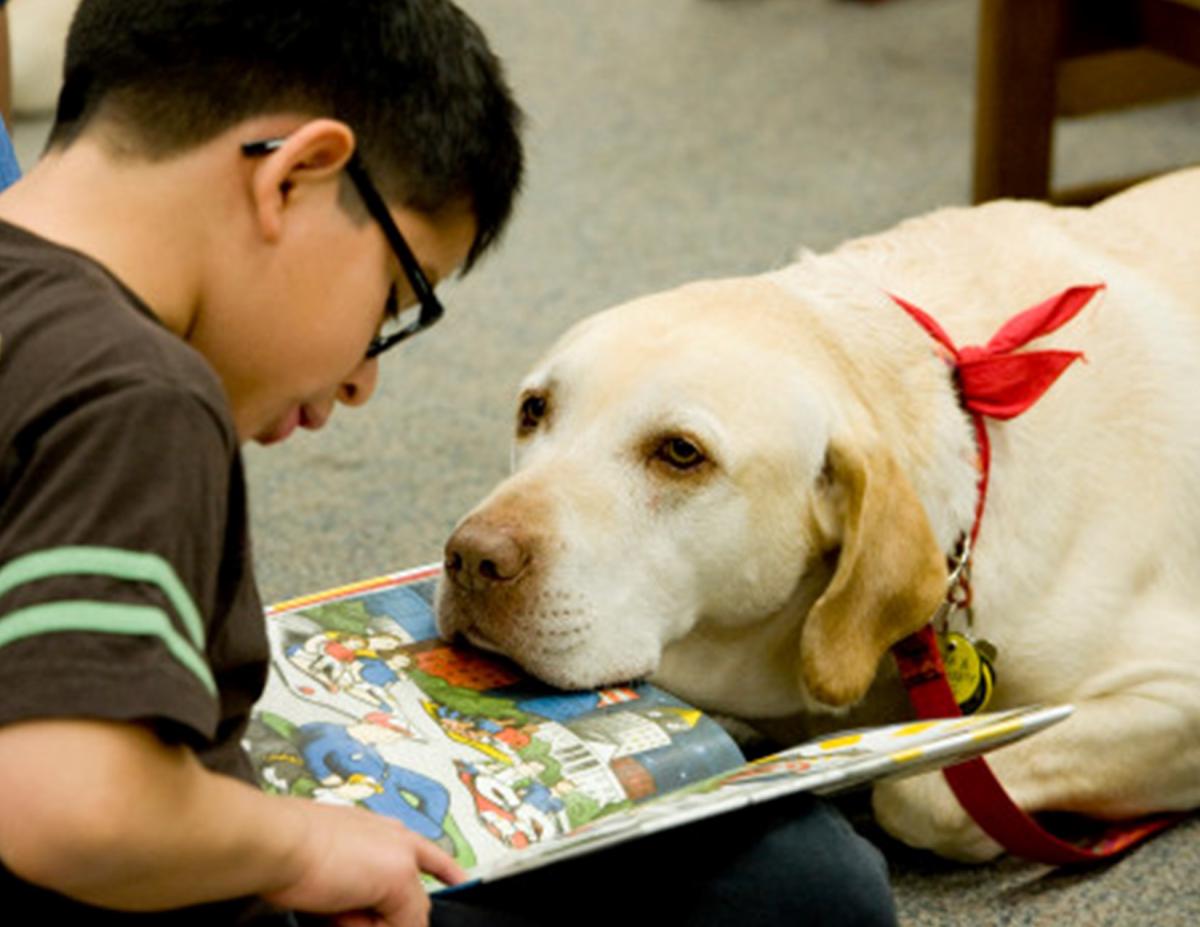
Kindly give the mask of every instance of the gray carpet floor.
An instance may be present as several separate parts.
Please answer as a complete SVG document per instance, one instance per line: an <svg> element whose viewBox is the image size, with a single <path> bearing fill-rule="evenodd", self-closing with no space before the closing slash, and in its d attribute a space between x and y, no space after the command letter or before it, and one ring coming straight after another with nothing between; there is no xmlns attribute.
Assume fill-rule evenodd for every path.
<svg viewBox="0 0 1200 927"><path fill-rule="evenodd" d="M454 522L506 472L515 386L526 368L573 322L607 305L692 279L762 271L786 262L799 245L820 250L851 236L884 228L909 215L969 199L976 4L963 0L462 0L493 39L529 117L529 182L503 247L466 278L443 287L448 316L435 332L386 357L379 394L368 408L341 413L322 434L295 436L283 449L247 451L259 570L266 598L274 600L437 559ZM1078 873L1007 860L975 869L950 865L885 842L905 925L1193 925L1200 922L1200 821L1193 818L1116 863ZM1071 124L1058 131L1055 173L1063 183L1152 170L1200 160L1200 102L1183 102ZM22 160L32 160L44 134L44 122L24 120L14 133Z"/></svg>

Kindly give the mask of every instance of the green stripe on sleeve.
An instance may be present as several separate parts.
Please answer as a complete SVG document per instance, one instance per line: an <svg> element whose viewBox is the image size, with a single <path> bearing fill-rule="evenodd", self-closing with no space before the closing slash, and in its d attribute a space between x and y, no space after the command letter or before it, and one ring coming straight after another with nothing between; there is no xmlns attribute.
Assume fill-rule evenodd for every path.
<svg viewBox="0 0 1200 927"><path fill-rule="evenodd" d="M24 555L0 568L0 597L17 586L51 577L70 575L102 575L126 581L147 583L158 587L180 617L196 651L203 653L205 649L205 631L199 612L190 595L168 562L156 554L93 546L73 546L48 549Z"/></svg>
<svg viewBox="0 0 1200 927"><path fill-rule="evenodd" d="M153 607L89 601L65 601L28 607L9 614L0 621L0 648L16 641L46 634L72 631L158 637L177 660L195 675L213 696L217 696L217 688L209 667L178 631L164 610Z"/></svg>

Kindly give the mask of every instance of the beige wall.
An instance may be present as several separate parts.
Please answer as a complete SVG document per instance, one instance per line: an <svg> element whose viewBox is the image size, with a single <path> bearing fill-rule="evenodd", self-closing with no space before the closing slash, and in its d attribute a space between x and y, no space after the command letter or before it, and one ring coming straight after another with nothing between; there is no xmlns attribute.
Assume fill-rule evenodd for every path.
<svg viewBox="0 0 1200 927"><path fill-rule="evenodd" d="M70 19L78 0L10 0L8 7L13 86L13 108L16 115L37 115L53 111L59 86L65 38Z"/></svg>

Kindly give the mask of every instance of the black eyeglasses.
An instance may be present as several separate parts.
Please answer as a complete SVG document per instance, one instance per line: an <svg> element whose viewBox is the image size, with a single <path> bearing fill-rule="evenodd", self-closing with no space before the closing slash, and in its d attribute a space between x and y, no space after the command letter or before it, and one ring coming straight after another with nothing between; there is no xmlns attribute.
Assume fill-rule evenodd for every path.
<svg viewBox="0 0 1200 927"><path fill-rule="evenodd" d="M381 228L407 279L418 301L419 311L417 318L408 323L401 319L397 305L388 305L387 317L392 323L385 322L385 327L393 329L382 331L371 340L366 352L366 358L370 359L434 325L444 315L444 309L411 249L394 221L381 195L355 152L343 166L361 198L368 212ZM241 147L243 154L250 157L264 156L279 148L285 142L282 137L244 143ZM395 302L394 287L388 301Z"/></svg>

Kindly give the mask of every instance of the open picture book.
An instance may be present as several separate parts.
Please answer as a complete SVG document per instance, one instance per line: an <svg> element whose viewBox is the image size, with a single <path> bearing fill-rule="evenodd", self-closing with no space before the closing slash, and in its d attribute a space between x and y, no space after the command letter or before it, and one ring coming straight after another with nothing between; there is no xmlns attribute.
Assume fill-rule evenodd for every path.
<svg viewBox="0 0 1200 927"><path fill-rule="evenodd" d="M432 601L440 568L434 565L284 602L266 609L272 652L269 683L247 729L246 746L263 789L332 803L355 804L392 817L446 849L478 882L491 880L802 790L829 794L954 763L1040 730L1068 716L1070 706L1038 707L848 731L748 762L730 736L712 718L648 683L584 692L557 691L533 679L504 658L438 638Z"/></svg>

